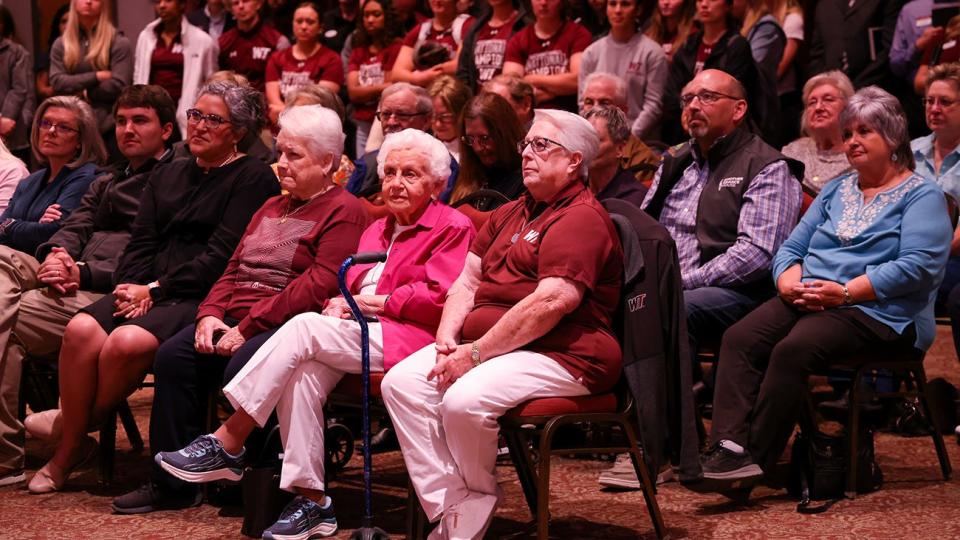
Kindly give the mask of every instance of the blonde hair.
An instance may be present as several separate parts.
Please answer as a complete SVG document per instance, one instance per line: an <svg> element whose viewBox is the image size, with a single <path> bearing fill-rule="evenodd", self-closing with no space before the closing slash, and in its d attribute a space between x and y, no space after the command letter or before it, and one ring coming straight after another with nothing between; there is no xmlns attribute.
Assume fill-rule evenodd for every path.
<svg viewBox="0 0 960 540"><path fill-rule="evenodd" d="M760 18L770 13L765 0L747 0L747 7L743 19L741 29L741 34L743 37L747 37L750 31Z"/></svg>
<svg viewBox="0 0 960 540"><path fill-rule="evenodd" d="M694 0L684 0L680 9L678 25L676 34L671 42L671 55L675 53L681 48L690 34L694 26L695 4ZM650 18L650 23L645 34L658 43L665 44L668 36L668 29L667 22L662 16L658 7L655 7Z"/></svg>
<svg viewBox="0 0 960 540"><path fill-rule="evenodd" d="M111 18L112 5L111 0L102 0L100 15L98 20L89 39L89 48L85 58L95 70L108 70L110 66L110 54L112 42L117 32ZM75 72L81 60L81 33L80 22L74 6L76 0L71 0L66 26L62 39L64 51L63 61L68 72Z"/></svg>
<svg viewBox="0 0 960 540"><path fill-rule="evenodd" d="M801 8L796 0L766 0L768 11L777 21L782 27L784 24L785 19L788 14L796 13L802 16L803 14Z"/></svg>

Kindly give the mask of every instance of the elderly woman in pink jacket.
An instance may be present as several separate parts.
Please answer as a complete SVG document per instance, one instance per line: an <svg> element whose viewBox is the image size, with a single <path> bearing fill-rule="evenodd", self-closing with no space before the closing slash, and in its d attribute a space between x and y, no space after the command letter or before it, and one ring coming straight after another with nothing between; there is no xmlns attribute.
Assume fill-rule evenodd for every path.
<svg viewBox="0 0 960 540"><path fill-rule="evenodd" d="M224 479L240 480L244 465L244 441L256 426L263 426L276 408L285 450L280 487L298 494L273 526L264 532L264 538L326 536L335 533L337 526L330 497L325 496L323 404L345 373L360 373L360 329L342 296L329 300L322 313L304 313L293 318L262 346L223 391L237 411L214 433L202 436L180 451L157 453L156 460L165 471L187 482L202 482ZM375 321L369 324L370 369L375 372L385 371L407 356L433 342L448 289L462 270L470 245L476 233L469 218L438 201L450 172L450 158L444 144L424 132L409 129L387 137L378 155L378 171L382 181L382 197L391 214L369 225L360 240L359 251L386 251L389 255L384 263L353 266L347 276L351 292L366 317Z"/></svg>

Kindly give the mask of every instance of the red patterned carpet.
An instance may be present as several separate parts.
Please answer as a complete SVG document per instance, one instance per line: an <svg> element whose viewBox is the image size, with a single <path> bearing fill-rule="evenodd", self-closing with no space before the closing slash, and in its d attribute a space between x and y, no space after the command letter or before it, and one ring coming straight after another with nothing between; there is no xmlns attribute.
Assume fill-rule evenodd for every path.
<svg viewBox="0 0 960 540"><path fill-rule="evenodd" d="M907 438L882 433L876 438L877 453L886 481L881 491L838 503L825 514L808 516L794 512L795 502L784 493L764 488L754 492L751 505L739 507L718 496L696 494L671 483L661 487L658 498L668 527L673 538L727 538L732 539L801 538L833 539L848 538L960 538L960 480L942 482L930 438ZM205 505L189 510L134 516L111 515L110 497L136 487L146 475L148 456L130 454L121 430L116 478L111 488L98 487L96 468L87 469L73 479L65 493L31 497L23 488L0 488L0 537L15 539L91 538L102 539L203 539L242 538L238 507ZM610 493L597 490L596 476L608 463L589 460L561 459L555 464L552 480L552 537L565 539L654 537L639 493ZM375 522L394 537L402 538L405 524L405 474L399 452L375 456ZM529 537L529 516L511 466L501 466L498 472L507 497L491 528L489 538ZM359 460L355 457L344 474L332 484L331 494L336 502L341 531L335 538L348 538L351 530L359 525L362 503ZM927 361L929 378L942 377L960 384L960 370L947 329L942 329ZM142 432L146 434L151 390L138 392L131 401ZM28 447L31 473L49 456L52 450L30 441ZM951 436L947 440L953 465L960 466L960 449Z"/></svg>

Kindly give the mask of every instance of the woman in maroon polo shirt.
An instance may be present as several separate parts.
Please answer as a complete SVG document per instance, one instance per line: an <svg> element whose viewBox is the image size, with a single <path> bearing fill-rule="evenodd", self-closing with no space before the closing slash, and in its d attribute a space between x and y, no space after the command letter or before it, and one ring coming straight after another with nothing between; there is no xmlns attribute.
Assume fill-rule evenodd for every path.
<svg viewBox="0 0 960 540"><path fill-rule="evenodd" d="M380 389L395 426L410 477L429 520L441 519L439 533L444 538L482 538L497 505L498 493L495 470L498 432L497 418L516 405L533 398L585 395L609 389L618 380L622 353L610 326L619 299L623 257L614 227L607 214L585 185L587 166L597 154L599 143L595 130L586 120L565 111L539 110L526 139L518 145L522 155L524 181L529 193L495 211L472 245L463 271L448 292L435 343L419 350L388 372Z"/></svg>

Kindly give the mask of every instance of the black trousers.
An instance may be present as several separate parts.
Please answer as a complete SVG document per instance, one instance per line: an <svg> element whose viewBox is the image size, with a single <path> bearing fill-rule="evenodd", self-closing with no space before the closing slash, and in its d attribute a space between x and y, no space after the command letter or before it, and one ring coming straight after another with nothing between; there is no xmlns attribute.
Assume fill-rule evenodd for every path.
<svg viewBox="0 0 960 540"><path fill-rule="evenodd" d="M837 308L813 313L798 311L777 297L764 303L729 329L723 337L719 359L711 439L715 442L727 439L747 448L757 464L766 471L776 464L792 433L808 390L808 378L812 372L830 365L847 365L853 367L873 355L923 354L914 347L916 335L912 324L901 334L856 308Z"/></svg>
<svg viewBox="0 0 960 540"><path fill-rule="evenodd" d="M150 424L150 445L152 454L163 451L174 451L183 448L204 432L208 396L213 390L221 388L237 374L266 340L275 333L276 328L257 335L248 340L229 358L218 355L198 354L194 347L195 325L191 324L163 343L157 351L154 364L155 389ZM154 463L152 475L162 490L181 492L197 489L197 485L183 482L166 473ZM237 321L227 319L226 324L233 326Z"/></svg>

